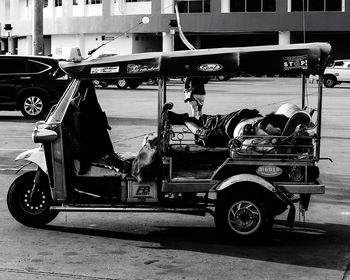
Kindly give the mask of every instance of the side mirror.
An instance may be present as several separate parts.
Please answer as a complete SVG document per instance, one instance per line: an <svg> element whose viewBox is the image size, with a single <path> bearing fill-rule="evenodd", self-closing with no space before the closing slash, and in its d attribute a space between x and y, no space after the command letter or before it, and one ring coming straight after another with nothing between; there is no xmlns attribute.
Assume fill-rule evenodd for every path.
<svg viewBox="0 0 350 280"><path fill-rule="evenodd" d="M44 124L43 122L37 122L37 123L32 134L32 139L34 143L46 143L55 141L58 137L58 134L54 131L46 128L40 127L38 127Z"/></svg>

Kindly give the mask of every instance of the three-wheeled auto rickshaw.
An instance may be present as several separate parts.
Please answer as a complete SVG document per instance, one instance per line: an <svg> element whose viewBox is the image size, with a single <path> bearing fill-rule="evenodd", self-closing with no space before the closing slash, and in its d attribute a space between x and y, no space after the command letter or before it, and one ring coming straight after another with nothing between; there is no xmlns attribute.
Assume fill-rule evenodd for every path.
<svg viewBox="0 0 350 280"><path fill-rule="evenodd" d="M61 62L61 68L73 79L65 93L44 121L37 122L32 135L33 141L41 144L38 148L24 152L16 158L36 164L37 170L24 173L13 182L9 190L7 200L10 212L17 221L28 226L41 226L53 220L59 212L166 212L198 215L213 214L217 226L224 234L247 239L268 234L271 230L275 217L287 210L286 226L293 227L297 203L301 211L307 211L312 194L324 194L325 186L319 181L319 170L316 164L320 158L322 102L322 75L329 59L331 48L327 42L289 45L180 51L136 54L85 60L78 57L69 62ZM235 112L233 121L227 122L218 130L202 126L196 119L172 112L173 103L167 102L166 79L172 77L206 77L222 75L232 75L238 73L292 75L301 75L303 83L301 102L293 112L284 112L284 122L278 133L256 133L255 125L261 121L244 123L251 118L261 120L261 116L250 116L251 110ZM133 158L115 154L107 130L109 126L107 118L99 104L91 81L118 77L135 78L158 77L158 129L156 137L149 137L140 152ZM305 77L310 74L319 75L317 108L307 108L305 101ZM224 135L219 142L215 141L215 137ZM240 126L240 132L235 131Z"/></svg>

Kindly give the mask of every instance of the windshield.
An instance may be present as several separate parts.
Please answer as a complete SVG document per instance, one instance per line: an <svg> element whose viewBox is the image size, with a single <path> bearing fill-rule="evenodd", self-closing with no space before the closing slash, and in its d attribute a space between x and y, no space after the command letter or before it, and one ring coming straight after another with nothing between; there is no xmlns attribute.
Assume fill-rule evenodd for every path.
<svg viewBox="0 0 350 280"><path fill-rule="evenodd" d="M69 85L59 101L56 106L48 116L46 122L48 124L52 124L61 123L69 105L74 96L79 88L80 82L79 80L74 79Z"/></svg>

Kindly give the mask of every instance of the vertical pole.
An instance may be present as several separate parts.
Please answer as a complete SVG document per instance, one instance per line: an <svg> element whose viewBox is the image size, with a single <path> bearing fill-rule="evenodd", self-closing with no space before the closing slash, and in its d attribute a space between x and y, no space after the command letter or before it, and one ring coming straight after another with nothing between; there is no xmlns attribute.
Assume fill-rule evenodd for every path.
<svg viewBox="0 0 350 280"><path fill-rule="evenodd" d="M323 85L323 75L319 75L318 86L318 96L317 115L317 130L316 149L316 160L318 161L320 157L320 152L321 138L321 134L322 116L322 103Z"/></svg>
<svg viewBox="0 0 350 280"><path fill-rule="evenodd" d="M302 74L302 101L301 108L303 109L305 106L306 89L306 78L304 74Z"/></svg>
<svg viewBox="0 0 350 280"><path fill-rule="evenodd" d="M163 176L163 162L162 158L163 154L163 137L162 132L164 124L163 105L165 104L166 94L166 80L165 78L162 78L158 79L158 129L157 138L158 160L157 182L158 189L157 190L158 194L158 198L160 202L162 199L161 192Z"/></svg>
<svg viewBox="0 0 350 280"><path fill-rule="evenodd" d="M34 1L33 2L33 55L44 55L44 48L43 27L43 0L36 0Z"/></svg>
<svg viewBox="0 0 350 280"><path fill-rule="evenodd" d="M165 88L165 80L166 79L162 78L158 80L158 131L157 135L158 143L158 154L160 158L162 155L162 131L163 121L162 114L164 102Z"/></svg>

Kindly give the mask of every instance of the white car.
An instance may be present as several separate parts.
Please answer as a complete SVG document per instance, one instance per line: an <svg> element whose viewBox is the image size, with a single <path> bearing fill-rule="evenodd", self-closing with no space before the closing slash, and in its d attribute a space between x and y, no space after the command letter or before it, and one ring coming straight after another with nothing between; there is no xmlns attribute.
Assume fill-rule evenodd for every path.
<svg viewBox="0 0 350 280"><path fill-rule="evenodd" d="M329 88L333 87L337 84L339 84L343 82L350 82L350 59L345 59L347 60L335 60L333 64L326 68L324 74L324 85Z"/></svg>

